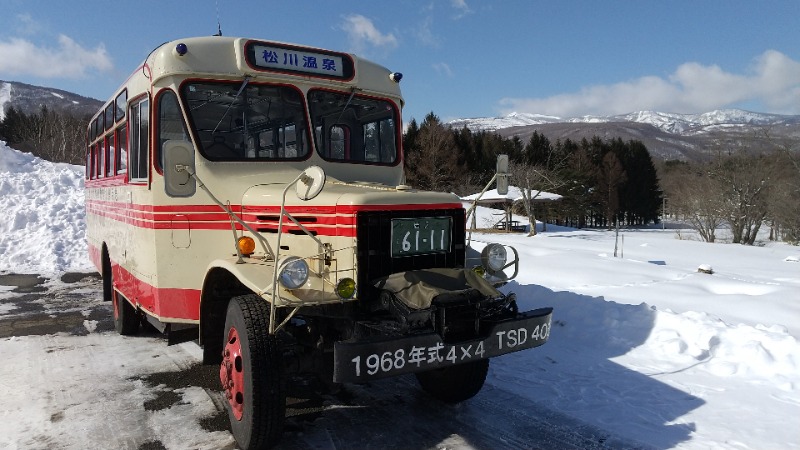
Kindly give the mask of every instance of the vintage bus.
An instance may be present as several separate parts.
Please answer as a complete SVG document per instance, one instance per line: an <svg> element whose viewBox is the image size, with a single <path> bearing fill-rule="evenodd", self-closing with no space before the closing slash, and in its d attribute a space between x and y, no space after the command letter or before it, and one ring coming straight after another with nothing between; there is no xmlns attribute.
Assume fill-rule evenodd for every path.
<svg viewBox="0 0 800 450"><path fill-rule="evenodd" d="M91 259L102 275L104 299L113 303L115 330L124 335L134 334L147 322L165 334L172 343L194 333L203 349L203 363L219 365L221 389L234 437L242 448L262 448L275 444L282 434L287 384L315 377L325 384L355 382L414 372L422 389L445 402L459 402L474 396L484 384L490 357L543 345L549 337L552 308L519 312L515 296L496 289L517 274L519 260L500 244L487 244L480 253L471 249L465 228L465 208L454 194L420 191L404 184L400 88L401 75L351 54L263 40L214 36L173 41L155 48L92 119L87 130L86 177L87 240Z"/></svg>

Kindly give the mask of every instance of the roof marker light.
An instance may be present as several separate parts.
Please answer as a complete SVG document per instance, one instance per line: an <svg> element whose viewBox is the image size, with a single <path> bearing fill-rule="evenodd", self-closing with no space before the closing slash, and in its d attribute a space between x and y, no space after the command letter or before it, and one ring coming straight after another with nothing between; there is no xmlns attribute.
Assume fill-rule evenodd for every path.
<svg viewBox="0 0 800 450"><path fill-rule="evenodd" d="M183 56L188 52L188 48L186 44L182 43L180 43L176 45L175 50L178 56Z"/></svg>
<svg viewBox="0 0 800 450"><path fill-rule="evenodd" d="M403 77L403 74L398 72L394 72L389 75L390 80L396 83L399 83Z"/></svg>

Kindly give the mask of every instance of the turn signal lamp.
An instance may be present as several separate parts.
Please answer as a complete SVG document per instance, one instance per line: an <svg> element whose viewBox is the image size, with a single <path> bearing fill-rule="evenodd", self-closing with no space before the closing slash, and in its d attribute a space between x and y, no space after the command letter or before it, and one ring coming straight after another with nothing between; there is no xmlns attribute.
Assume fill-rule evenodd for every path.
<svg viewBox="0 0 800 450"><path fill-rule="evenodd" d="M255 250L255 243L254 239L248 236L243 236L237 239L237 246L240 253L244 256L249 256L253 254Z"/></svg>
<svg viewBox="0 0 800 450"><path fill-rule="evenodd" d="M476 266L471 270L477 274L482 277L484 277L486 273L486 271L483 266Z"/></svg>
<svg viewBox="0 0 800 450"><path fill-rule="evenodd" d="M343 278L338 282L336 287L336 291L339 297L343 299L348 299L352 298L355 294L356 289L356 283L354 279L348 278Z"/></svg>

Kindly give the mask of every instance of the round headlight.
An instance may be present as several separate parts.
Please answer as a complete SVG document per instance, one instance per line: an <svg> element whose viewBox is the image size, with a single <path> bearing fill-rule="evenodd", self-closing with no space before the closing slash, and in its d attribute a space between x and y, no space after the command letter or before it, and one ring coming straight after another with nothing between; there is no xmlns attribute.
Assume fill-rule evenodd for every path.
<svg viewBox="0 0 800 450"><path fill-rule="evenodd" d="M352 298L355 294L356 283L353 279L349 278L343 278L338 282L336 287L336 291L339 297L343 299L348 299Z"/></svg>
<svg viewBox="0 0 800 450"><path fill-rule="evenodd" d="M486 245L481 254L482 265L491 273L497 272L503 269L507 261L507 253L505 247L502 245L494 243Z"/></svg>
<svg viewBox="0 0 800 450"><path fill-rule="evenodd" d="M303 286L308 279L309 271L308 265L305 260L295 256L290 256L283 260L279 267L279 281L286 289L297 289Z"/></svg>

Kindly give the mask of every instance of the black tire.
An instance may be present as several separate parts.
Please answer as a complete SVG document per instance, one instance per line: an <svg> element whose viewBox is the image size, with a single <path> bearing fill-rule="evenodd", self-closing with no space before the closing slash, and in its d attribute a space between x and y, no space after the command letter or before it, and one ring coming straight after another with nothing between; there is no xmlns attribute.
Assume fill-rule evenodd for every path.
<svg viewBox="0 0 800 450"><path fill-rule="evenodd" d="M140 324L140 317L138 311L119 293L114 291L112 292L114 308L114 320L115 330L121 335L134 335L138 333Z"/></svg>
<svg viewBox="0 0 800 450"><path fill-rule="evenodd" d="M103 289L104 300L113 302L113 315L115 330L121 335L133 335L138 332L140 319L139 314L135 307L128 302L124 297L113 288L113 273L108 255L105 251L103 255L102 269Z"/></svg>
<svg viewBox="0 0 800 450"><path fill-rule="evenodd" d="M484 384L489 369L489 358L476 361L429 371L416 373L416 377L422 389L430 395L446 403L458 403L471 398L479 392Z"/></svg>
<svg viewBox="0 0 800 450"><path fill-rule="evenodd" d="M245 295L232 298L227 309L223 339L223 352L233 354L235 350L240 350L241 358L224 357L221 365L220 376L222 381L226 377L231 380L238 374L242 382L242 386L231 386L228 390L223 385L223 391L226 396L225 404L230 420L232 433L240 448L246 450L269 448L277 443L282 436L285 418L286 388L279 342L275 335L268 335L269 325L269 304L256 295ZM238 346L229 339L231 335L238 337ZM223 375L227 369L229 375ZM237 414L235 407L239 408Z"/></svg>
<svg viewBox="0 0 800 450"><path fill-rule="evenodd" d="M110 259L106 249L104 246L102 257L102 273L101 273L103 285L103 300L107 302L113 301L113 288L112 271Z"/></svg>

